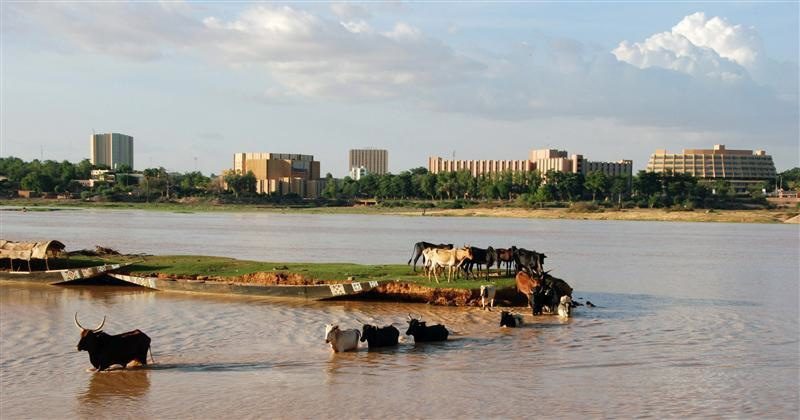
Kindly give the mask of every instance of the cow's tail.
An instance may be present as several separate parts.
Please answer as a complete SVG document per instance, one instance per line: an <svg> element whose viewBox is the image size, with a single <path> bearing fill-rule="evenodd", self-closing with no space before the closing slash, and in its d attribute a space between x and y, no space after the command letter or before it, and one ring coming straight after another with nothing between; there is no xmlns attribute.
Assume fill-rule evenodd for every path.
<svg viewBox="0 0 800 420"><path fill-rule="evenodd" d="M148 348L150 355L152 363L154 364L156 363L154 359L152 350L151 346L148 346Z"/></svg>

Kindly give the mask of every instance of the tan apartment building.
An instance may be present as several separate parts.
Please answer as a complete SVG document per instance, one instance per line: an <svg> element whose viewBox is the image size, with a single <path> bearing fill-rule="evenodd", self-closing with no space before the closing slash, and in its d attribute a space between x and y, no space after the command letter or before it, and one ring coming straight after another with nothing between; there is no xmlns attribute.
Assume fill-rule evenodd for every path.
<svg viewBox="0 0 800 420"><path fill-rule="evenodd" d="M349 160L348 171L350 171L354 168L365 167L368 174L382 175L388 173L388 151L383 149L368 149L353 149L349 150Z"/></svg>
<svg viewBox="0 0 800 420"><path fill-rule="evenodd" d="M93 134L90 138L90 162L96 166L105 165L112 169L116 169L121 165L127 165L132 169L134 164L133 141L133 137L124 134L116 133L106 133L102 134Z"/></svg>
<svg viewBox="0 0 800 420"><path fill-rule="evenodd" d="M263 194L279 193L283 195L293 193L306 198L318 198L324 185L324 180L320 180L320 163L311 155L274 153L235 153L233 170L239 174L253 173L256 179L256 192Z"/></svg>
<svg viewBox="0 0 800 420"><path fill-rule="evenodd" d="M535 170L542 174L546 174L550 170L565 173L577 173L586 174L593 171L601 171L610 176L615 176L619 175L631 178L633 169L631 160L623 160L615 162L596 162L584 160L583 155L569 155L567 151L552 149L535 149L530 151L528 160L447 160L440 157L429 157L428 162L429 172L434 173L467 170L476 176L505 171L518 172L530 172Z"/></svg>
<svg viewBox="0 0 800 420"><path fill-rule="evenodd" d="M484 175L509 171L514 172L529 172L535 170L530 161L524 160L447 160L440 157L429 157L428 162L428 171L435 174L442 172L452 172L465 170L470 172L474 176Z"/></svg>
<svg viewBox="0 0 800 420"><path fill-rule="evenodd" d="M670 154L664 149L659 149L651 155L647 167L647 171L659 173L670 171L674 173L680 173L689 174L702 180L709 181L722 179L730 182L737 191L746 191L748 186L776 178L776 170L772 157L763 150L739 150L727 149L723 144L717 144L711 149L684 149L682 153Z"/></svg>

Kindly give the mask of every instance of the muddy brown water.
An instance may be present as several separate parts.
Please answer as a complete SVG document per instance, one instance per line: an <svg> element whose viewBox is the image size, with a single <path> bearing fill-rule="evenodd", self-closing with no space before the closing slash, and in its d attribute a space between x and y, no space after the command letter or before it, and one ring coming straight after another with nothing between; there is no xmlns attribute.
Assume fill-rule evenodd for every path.
<svg viewBox="0 0 800 420"><path fill-rule="evenodd" d="M527 326L520 329L499 329L499 311L411 304L366 302L318 302L176 294L117 287L65 287L0 284L0 418L153 417L165 418L326 417L474 418L479 417L689 417L710 416L796 418L799 409L800 335L798 303L800 232L796 226L627 222L542 221L445 218L277 216L256 215L254 223L273 259L286 260L274 238L284 237L299 261L317 256L320 248L352 246L351 226L363 226L364 262L405 262L411 237L475 239L528 245L549 253L548 263L575 288L575 296L599 304L598 308L579 308L571 320L526 315ZM65 241L70 249L98 244L116 246L125 252L208 253L209 241L227 242L245 216L226 214L176 215L159 213L74 211L43 214L1 214L3 238L54 237ZM418 345L405 338L397 348L333 355L323 340L324 323L335 322L350 329L364 322L396 325L403 333L408 312L448 325L453 334L447 343ZM138 327L151 336L156 363L147 369L101 373L88 372L88 354L76 350L78 331L71 319L78 310L83 324L94 325L108 314L105 331L116 334ZM103 222L115 234L87 240ZM194 244L171 245L186 235L192 235ZM137 233L131 219L140 221L149 235ZM253 247L239 247L243 254L253 255Z"/></svg>

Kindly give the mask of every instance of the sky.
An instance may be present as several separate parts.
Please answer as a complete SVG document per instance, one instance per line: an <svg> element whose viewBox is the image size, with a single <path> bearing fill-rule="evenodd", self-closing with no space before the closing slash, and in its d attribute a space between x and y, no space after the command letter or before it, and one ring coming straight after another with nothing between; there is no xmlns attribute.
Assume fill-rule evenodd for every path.
<svg viewBox="0 0 800 420"><path fill-rule="evenodd" d="M634 170L643 169L655 149L709 148L718 143L733 149L765 149L780 171L800 165L798 82L799 2L601 2L392 2L348 3L306 2L61 2L39 3L2 1L0 9L0 156L77 161L88 158L91 133L119 132L134 136L135 169L164 166L170 171L216 173L231 168L234 152L312 153L321 163L321 171L339 177L347 174L347 151L352 148L383 148L389 150L389 170L395 172L426 165L429 156L463 159L526 159L531 149L556 148L596 161L634 160Z"/></svg>

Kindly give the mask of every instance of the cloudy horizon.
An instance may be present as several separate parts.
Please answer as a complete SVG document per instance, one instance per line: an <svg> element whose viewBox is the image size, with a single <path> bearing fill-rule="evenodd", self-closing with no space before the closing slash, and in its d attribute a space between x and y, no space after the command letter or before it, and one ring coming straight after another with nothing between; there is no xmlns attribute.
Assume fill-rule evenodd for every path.
<svg viewBox="0 0 800 420"><path fill-rule="evenodd" d="M655 149L709 148L718 143L733 149L764 149L772 156L779 171L800 165L798 86L798 4L580 4L328 3L244 4L164 2L154 3L2 3L2 137L0 156L77 161L88 157L91 132L121 132L135 137L135 167L163 166L170 170L216 173L231 167L233 153L255 151L312 154L321 162L322 173L345 176L348 149L368 147L389 149L389 168L393 173L427 164L428 155L466 159L524 159L533 148L559 148L599 161L633 159L635 169L643 169Z"/></svg>

